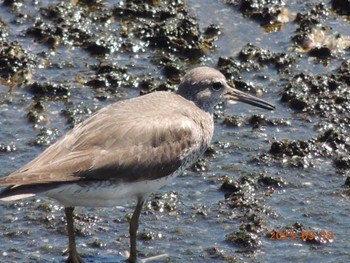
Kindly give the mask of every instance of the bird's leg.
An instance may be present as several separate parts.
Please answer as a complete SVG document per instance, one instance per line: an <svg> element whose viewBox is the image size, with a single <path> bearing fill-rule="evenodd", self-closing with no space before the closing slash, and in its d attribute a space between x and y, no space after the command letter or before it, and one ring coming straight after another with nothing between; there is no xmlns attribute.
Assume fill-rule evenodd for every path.
<svg viewBox="0 0 350 263"><path fill-rule="evenodd" d="M65 212L67 224L67 228L69 241L68 254L67 263L82 263L84 262L77 252L76 247L75 237L74 228L74 224L73 215L74 207L65 207Z"/></svg>
<svg viewBox="0 0 350 263"><path fill-rule="evenodd" d="M129 222L130 228L129 226L130 240L130 255L128 259L128 261L133 263L136 262L136 257L137 259L136 252L136 237L139 224L139 217L144 203L144 199L142 198L138 198L134 213L130 221Z"/></svg>

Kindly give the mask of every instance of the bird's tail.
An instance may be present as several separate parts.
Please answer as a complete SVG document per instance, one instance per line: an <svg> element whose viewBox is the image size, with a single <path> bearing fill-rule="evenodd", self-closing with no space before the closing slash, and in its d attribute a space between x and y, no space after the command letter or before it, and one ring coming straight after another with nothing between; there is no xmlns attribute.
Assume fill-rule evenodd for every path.
<svg viewBox="0 0 350 263"><path fill-rule="evenodd" d="M12 201L26 198L34 196L57 187L57 184L49 183L44 183L42 184L38 184L16 185L11 185L7 187L0 191L0 201Z"/></svg>
<svg viewBox="0 0 350 263"><path fill-rule="evenodd" d="M0 200L3 201L12 201L26 198L31 197L36 195L33 190L31 192L30 189L31 188L25 187L29 185L24 185L26 186L9 186L4 189L1 191L0 192Z"/></svg>

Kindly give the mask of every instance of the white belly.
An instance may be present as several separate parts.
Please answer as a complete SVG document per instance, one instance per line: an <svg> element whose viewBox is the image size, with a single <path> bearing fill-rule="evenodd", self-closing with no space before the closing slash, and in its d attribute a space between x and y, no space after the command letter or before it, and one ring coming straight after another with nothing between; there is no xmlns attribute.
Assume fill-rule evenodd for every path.
<svg viewBox="0 0 350 263"><path fill-rule="evenodd" d="M139 197L143 197L145 198L152 192L158 189L173 180L177 176L173 175L156 180L151 180L129 183L124 183L114 184L108 181L102 181L94 183L84 184L74 183L60 186L56 188L42 193L49 197L57 200L67 207L70 206L103 207L109 207L124 204L129 200Z"/></svg>

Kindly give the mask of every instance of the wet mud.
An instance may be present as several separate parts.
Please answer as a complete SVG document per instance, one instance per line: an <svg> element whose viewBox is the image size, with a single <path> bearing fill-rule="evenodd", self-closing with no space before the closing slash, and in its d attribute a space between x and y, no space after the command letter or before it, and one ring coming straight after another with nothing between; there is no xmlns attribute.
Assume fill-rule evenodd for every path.
<svg viewBox="0 0 350 263"><path fill-rule="evenodd" d="M278 255L281 261L333 260L341 263L350 260L348 241L348 204L350 196L350 66L349 1L343 0L305 2L241 0L225 1L138 1L22 1L4 1L0 6L0 158L3 176L20 167L70 129L102 107L116 101L160 90L174 91L184 73L195 66L206 65L218 68L237 89L262 97L278 105L276 111L268 113L237 106L218 105L215 113L216 133L212 145L203 157L173 184L150 197L141 216L141 225L138 239L141 258L167 253L166 262L227 262L274 261ZM40 197L11 203L0 203L0 262L63 262L67 239L62 207L53 201ZM78 245L86 262L123 261L128 247L128 223L133 209L131 204L113 209L78 209L75 217Z"/></svg>

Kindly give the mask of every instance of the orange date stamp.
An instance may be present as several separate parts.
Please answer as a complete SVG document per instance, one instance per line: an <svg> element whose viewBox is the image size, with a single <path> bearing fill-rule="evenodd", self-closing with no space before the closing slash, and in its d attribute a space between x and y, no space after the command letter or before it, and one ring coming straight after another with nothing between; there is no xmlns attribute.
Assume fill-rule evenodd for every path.
<svg viewBox="0 0 350 263"><path fill-rule="evenodd" d="M301 236L300 236L303 241L313 241L318 236L324 239L325 240L333 241L334 239L334 233L331 231L322 231L317 233L310 231L295 232L293 231L271 231L270 234L270 240L292 240L296 239L301 233Z"/></svg>

